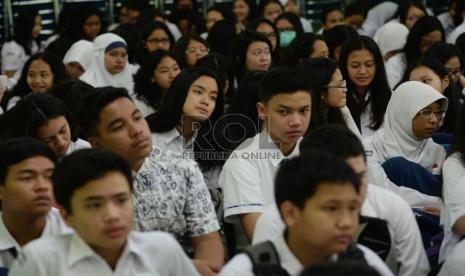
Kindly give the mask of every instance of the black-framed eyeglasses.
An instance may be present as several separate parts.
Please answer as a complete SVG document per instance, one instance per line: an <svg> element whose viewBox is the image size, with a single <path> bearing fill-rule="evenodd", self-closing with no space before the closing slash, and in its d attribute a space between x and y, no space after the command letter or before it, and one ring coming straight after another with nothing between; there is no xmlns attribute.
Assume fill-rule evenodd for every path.
<svg viewBox="0 0 465 276"><path fill-rule="evenodd" d="M326 85L325 88L336 88L343 89L347 88L347 84L346 80L342 80L339 85Z"/></svg>

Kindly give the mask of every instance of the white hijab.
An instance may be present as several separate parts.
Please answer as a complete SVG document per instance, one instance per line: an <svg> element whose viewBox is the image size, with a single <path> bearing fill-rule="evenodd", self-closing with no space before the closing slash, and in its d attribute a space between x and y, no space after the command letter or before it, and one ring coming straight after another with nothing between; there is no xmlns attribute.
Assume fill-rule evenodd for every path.
<svg viewBox="0 0 465 276"><path fill-rule="evenodd" d="M385 118L384 128L376 132L383 144L386 159L398 156L402 156L415 163L422 164L423 159L428 159L428 153L424 149L435 142L430 139L418 140L413 132L412 126L412 122L417 113L432 103L440 100L442 110L447 110L448 101L445 97L430 86L418 81L409 81L400 85L393 93L387 107Z"/></svg>
<svg viewBox="0 0 465 276"><path fill-rule="evenodd" d="M409 32L408 28L404 25L400 23L396 22L388 22L381 27L376 33L374 37L375 42L377 43L379 47L383 57L389 52L402 49L405 45Z"/></svg>
<svg viewBox="0 0 465 276"><path fill-rule="evenodd" d="M63 59L63 62L65 65L72 62L76 62L80 64L84 70L85 71L87 71L91 63L93 44L93 43L87 40L79 40L72 45L65 55Z"/></svg>
<svg viewBox="0 0 465 276"><path fill-rule="evenodd" d="M128 63L120 73L114 75L109 73L106 69L105 64L105 51L108 46L114 42L121 42L127 45L124 39L117 35L112 33L107 33L97 36L93 43L92 60L89 69L79 78L82 80L95 87L111 86L118 87L122 87L127 89L130 94L133 89L133 84L132 75Z"/></svg>

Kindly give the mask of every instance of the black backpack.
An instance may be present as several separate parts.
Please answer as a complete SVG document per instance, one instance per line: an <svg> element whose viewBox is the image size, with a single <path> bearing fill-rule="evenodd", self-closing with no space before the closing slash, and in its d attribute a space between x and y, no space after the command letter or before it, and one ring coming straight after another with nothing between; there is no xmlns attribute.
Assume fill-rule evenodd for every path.
<svg viewBox="0 0 465 276"><path fill-rule="evenodd" d="M289 273L285 269L281 267L279 256L274 245L271 241L266 241L249 247L244 250L244 252L250 259L253 265L253 269L254 275L259 276L289 276ZM351 244L346 251L338 254L338 260L350 260L359 262L367 264L363 253L355 244Z"/></svg>

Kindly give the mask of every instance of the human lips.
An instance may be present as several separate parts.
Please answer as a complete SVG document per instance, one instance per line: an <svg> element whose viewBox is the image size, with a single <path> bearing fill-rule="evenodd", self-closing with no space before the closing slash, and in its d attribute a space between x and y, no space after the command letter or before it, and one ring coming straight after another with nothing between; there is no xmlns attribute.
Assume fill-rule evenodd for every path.
<svg viewBox="0 0 465 276"><path fill-rule="evenodd" d="M111 239L115 239L119 238L125 234L126 230L125 230L126 228L122 226L118 227L112 227L106 228L103 232L103 234Z"/></svg>
<svg viewBox="0 0 465 276"><path fill-rule="evenodd" d="M35 197L33 200L34 203L38 205L50 205L52 202L52 200L50 196L45 195L42 195Z"/></svg>
<svg viewBox="0 0 465 276"><path fill-rule="evenodd" d="M345 244L349 244L352 240L353 239L351 235L345 234L340 234L342 235L337 235L335 238L336 242Z"/></svg>
<svg viewBox="0 0 465 276"><path fill-rule="evenodd" d="M135 141L132 145L132 147L140 148L141 147L146 147L150 145L150 138L146 137L139 139Z"/></svg>
<svg viewBox="0 0 465 276"><path fill-rule="evenodd" d="M303 132L299 130L293 130L295 131L290 131L286 133L289 137L296 138L297 138L303 135Z"/></svg>

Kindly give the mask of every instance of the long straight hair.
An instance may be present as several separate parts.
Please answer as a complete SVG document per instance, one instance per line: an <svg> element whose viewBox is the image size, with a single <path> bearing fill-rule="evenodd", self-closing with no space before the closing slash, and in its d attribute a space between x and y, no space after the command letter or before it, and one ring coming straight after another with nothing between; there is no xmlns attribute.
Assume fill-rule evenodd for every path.
<svg viewBox="0 0 465 276"><path fill-rule="evenodd" d="M384 121L384 115L391 95L391 91L387 81L383 58L377 45L370 37L364 36L350 37L343 45L340 54L339 63L339 67L343 76L347 83L348 94L347 97L347 105L359 129L361 129L360 115L364 112L367 107L367 103L359 101L356 95L355 86L349 76L347 60L350 53L355 51L364 49L370 52L374 57L376 68L376 72L373 80L369 85L369 89L371 92L371 118L369 126L370 129L375 130L380 128Z"/></svg>

